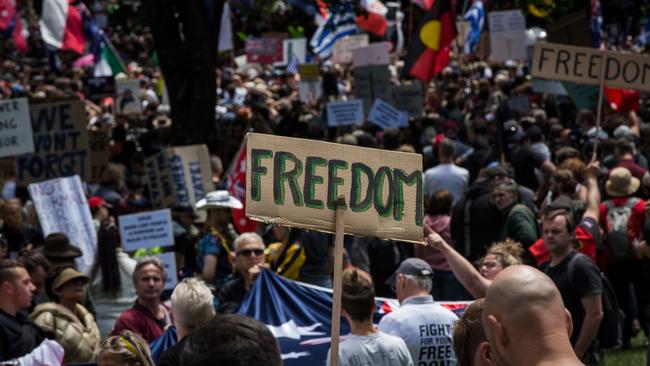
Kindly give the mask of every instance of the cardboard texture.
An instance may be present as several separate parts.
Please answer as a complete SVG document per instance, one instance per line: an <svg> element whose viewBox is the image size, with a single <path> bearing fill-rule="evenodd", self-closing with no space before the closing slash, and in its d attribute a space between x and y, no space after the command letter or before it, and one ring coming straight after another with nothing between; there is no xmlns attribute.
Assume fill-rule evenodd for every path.
<svg viewBox="0 0 650 366"><path fill-rule="evenodd" d="M332 60L333 63L348 64L352 63L353 57L353 50L360 48L365 47L369 45L369 36L366 34L355 35L347 36L337 41L336 42L333 47Z"/></svg>
<svg viewBox="0 0 650 366"><path fill-rule="evenodd" d="M19 184L24 184L62 177L79 175L84 182L88 178L90 170L89 147L86 114L83 102L79 101L68 101L64 102L36 104L30 106L30 110L34 144L34 153L17 156L17 180Z"/></svg>
<svg viewBox="0 0 650 366"><path fill-rule="evenodd" d="M172 206L176 201L176 193L170 166L167 157L163 152L160 152L155 155L145 160L145 170L149 187L150 198L153 208L167 208Z"/></svg>
<svg viewBox="0 0 650 366"><path fill-rule="evenodd" d="M188 203L193 205L200 199L204 197L209 192L215 190L211 178L211 167L209 159L209 152L206 145L189 145L165 149L171 171L173 183L176 193L176 200L180 203Z"/></svg>
<svg viewBox="0 0 650 366"><path fill-rule="evenodd" d="M116 109L117 113L128 114L138 114L142 112L142 104L140 92L140 83L139 79L120 79L115 81L116 85Z"/></svg>
<svg viewBox="0 0 650 366"><path fill-rule="evenodd" d="M534 47L534 54L531 73L533 77L570 82L587 85L600 85L601 66L604 60L605 85L617 88L632 89L642 91L650 91L650 57L632 54L627 54L601 51L591 48L575 47L543 42L537 42Z"/></svg>
<svg viewBox="0 0 650 366"><path fill-rule="evenodd" d="M255 220L282 225L333 233L335 229L336 198L343 195L345 202L345 233L418 243L422 243L423 231L423 184L422 161L420 155L358 147L347 145L253 133L249 133L247 143L246 202L246 215Z"/></svg>
<svg viewBox="0 0 650 366"><path fill-rule="evenodd" d="M17 155L34 152L34 144L31 123L27 98L13 99L0 101L0 157L4 157Z"/></svg>
<svg viewBox="0 0 650 366"><path fill-rule="evenodd" d="M89 175L86 182L100 182L104 171L109 162L110 156L109 146L110 142L110 132L107 130L96 130L92 131L88 131L89 143L89 150L90 168Z"/></svg>

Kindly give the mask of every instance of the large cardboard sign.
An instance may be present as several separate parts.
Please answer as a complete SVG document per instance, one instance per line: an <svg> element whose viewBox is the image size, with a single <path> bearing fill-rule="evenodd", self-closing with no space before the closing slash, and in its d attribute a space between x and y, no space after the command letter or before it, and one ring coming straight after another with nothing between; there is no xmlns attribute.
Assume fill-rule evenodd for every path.
<svg viewBox="0 0 650 366"><path fill-rule="evenodd" d="M283 59L281 63L282 66L288 65L294 55L297 59L299 64L302 64L306 62L307 48L307 38L297 38L295 39L283 39Z"/></svg>
<svg viewBox="0 0 650 366"><path fill-rule="evenodd" d="M491 51L490 59L495 61L518 60L523 60L527 58L526 49L525 18L520 10L509 10L505 11L495 11L488 14L489 27L490 31Z"/></svg>
<svg viewBox="0 0 650 366"><path fill-rule="evenodd" d="M34 152L34 145L32 133L32 129L29 112L27 98L21 98L1 101L0 102L0 157L11 156Z"/></svg>
<svg viewBox="0 0 650 366"><path fill-rule="evenodd" d="M390 102L392 86L390 80L391 77L389 69L387 65L371 65L354 68L354 86L355 98L363 100L364 106L364 112L367 114L375 99L382 99Z"/></svg>
<svg viewBox="0 0 650 366"><path fill-rule="evenodd" d="M270 64L283 61L283 38L248 38L245 44L247 60L248 63Z"/></svg>
<svg viewBox="0 0 650 366"><path fill-rule="evenodd" d="M59 232L66 234L71 244L79 248L84 255L76 260L79 268L82 272L90 268L95 260L95 255L97 238L95 228L80 177L76 176L55 179L29 185L28 189L36 210L44 235Z"/></svg>
<svg viewBox="0 0 650 366"><path fill-rule="evenodd" d="M68 101L55 103L36 104L30 106L31 121L33 133L34 153L19 156L17 160L17 180L21 183L28 183L75 175L79 175L83 180L87 179L90 170L88 134L86 128L86 114L83 102L79 101Z"/></svg>
<svg viewBox="0 0 650 366"><path fill-rule="evenodd" d="M328 125L332 127L359 124L364 121L364 117L363 102L360 100L352 100L348 101L327 102L327 109Z"/></svg>
<svg viewBox="0 0 650 366"><path fill-rule="evenodd" d="M339 40L334 44L332 54L332 63L348 64L352 63L353 57L353 50L365 47L369 45L369 36L366 34L360 34L354 35L347 36Z"/></svg>
<svg viewBox="0 0 650 366"><path fill-rule="evenodd" d="M627 54L601 51L591 48L575 47L543 42L537 42L534 47L534 53L532 65L532 76L547 79L565 81L588 85L600 85L601 66L604 64L603 72L605 85L617 88L632 89L642 91L650 91L650 57L633 54Z"/></svg>
<svg viewBox="0 0 650 366"><path fill-rule="evenodd" d="M133 214L119 216L119 227L122 246L126 251L132 251L154 247L162 247L174 245L174 238L172 228L171 210L167 209L150 211Z"/></svg>
<svg viewBox="0 0 650 366"><path fill-rule="evenodd" d="M423 182L421 155L365 148L355 146L253 133L249 133L247 142L246 213L248 217L261 221L327 232L335 232L336 197L343 196L345 201L345 233L421 243L423 234Z"/></svg>
<svg viewBox="0 0 650 366"><path fill-rule="evenodd" d="M187 145L189 146L174 147L166 150L168 161L170 165L173 182L176 193L177 202L184 203L194 204L208 193L213 190L213 184L211 178L211 167L209 159L209 152L206 145Z"/></svg>
<svg viewBox="0 0 650 366"><path fill-rule="evenodd" d="M176 201L176 193L170 166L167 157L163 152L159 152L159 153L145 160L145 169L148 182L151 203L154 208L167 208L173 205Z"/></svg>
<svg viewBox="0 0 650 366"><path fill-rule="evenodd" d="M142 112L142 104L140 92L140 81L137 79L120 79L115 81L116 83L116 92L117 96L116 101L116 109L117 113L130 114L138 114Z"/></svg>
<svg viewBox="0 0 650 366"><path fill-rule="evenodd" d="M374 65L386 65L390 64L390 57L389 52L393 45L389 42L385 41L383 42L373 43L365 47L352 50L353 62L353 66L356 67Z"/></svg>
<svg viewBox="0 0 650 366"><path fill-rule="evenodd" d="M104 171L109 162L110 156L109 146L110 142L110 131L106 129L99 129L97 130L92 130L88 131L89 143L89 153L90 167L89 174L87 178L87 182L100 182Z"/></svg>
<svg viewBox="0 0 650 366"><path fill-rule="evenodd" d="M419 80L413 80L410 84L398 85L392 87L391 99L393 105L398 106L402 110L408 112L409 116L416 118L420 118L422 116L423 112L424 99L422 86Z"/></svg>
<svg viewBox="0 0 650 366"><path fill-rule="evenodd" d="M408 117L408 112L400 110L380 99L376 99L368 115L368 121L382 128L405 128L409 127Z"/></svg>

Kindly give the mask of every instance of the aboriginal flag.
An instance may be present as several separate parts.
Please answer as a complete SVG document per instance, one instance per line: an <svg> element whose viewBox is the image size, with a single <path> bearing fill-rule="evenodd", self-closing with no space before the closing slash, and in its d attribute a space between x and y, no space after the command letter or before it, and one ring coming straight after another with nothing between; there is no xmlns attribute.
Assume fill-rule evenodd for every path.
<svg viewBox="0 0 650 366"><path fill-rule="evenodd" d="M456 35L456 31L454 22L455 16L452 5L452 0L435 0L435 2L427 12L423 19L417 32L414 36L406 58L405 69L405 74L419 79L426 83L437 73L441 72L443 68L449 64L450 58L449 54L452 41Z"/></svg>

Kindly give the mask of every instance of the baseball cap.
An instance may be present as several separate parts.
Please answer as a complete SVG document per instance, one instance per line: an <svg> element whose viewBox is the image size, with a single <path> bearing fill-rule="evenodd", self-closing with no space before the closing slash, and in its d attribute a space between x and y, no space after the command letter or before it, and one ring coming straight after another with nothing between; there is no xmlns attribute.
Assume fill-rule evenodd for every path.
<svg viewBox="0 0 650 366"><path fill-rule="evenodd" d="M397 275L400 274L410 275L424 277L428 276L433 277L434 273L431 267L428 263L421 259L417 258L408 258L401 263L396 271L387 279L385 283L390 286L392 286L395 284Z"/></svg>
<svg viewBox="0 0 650 366"><path fill-rule="evenodd" d="M109 204L104 200L104 199L98 196L93 196L88 199L88 203L90 208L105 207L111 208L113 206Z"/></svg>

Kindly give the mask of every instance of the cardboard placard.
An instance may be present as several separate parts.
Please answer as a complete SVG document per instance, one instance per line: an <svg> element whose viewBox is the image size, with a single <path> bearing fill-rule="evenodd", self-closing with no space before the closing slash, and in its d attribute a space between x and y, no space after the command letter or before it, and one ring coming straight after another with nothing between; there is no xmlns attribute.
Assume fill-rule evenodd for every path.
<svg viewBox="0 0 650 366"><path fill-rule="evenodd" d="M340 126L360 124L364 121L363 101L359 100L352 100L348 101L328 102L327 107L328 125L333 127Z"/></svg>
<svg viewBox="0 0 650 366"><path fill-rule="evenodd" d="M348 64L352 63L353 57L352 53L354 49L362 48L368 46L369 42L369 36L366 34L359 34L357 35L353 35L347 36L339 40L334 44L332 54L332 58L331 60L333 63Z"/></svg>
<svg viewBox="0 0 650 366"><path fill-rule="evenodd" d="M389 102L392 99L391 94L391 88L392 86L390 80L391 76L387 65L371 65L371 66L354 67L354 87L355 99L363 99L364 111L367 114L376 99L382 99Z"/></svg>
<svg viewBox="0 0 650 366"><path fill-rule="evenodd" d="M401 110L407 111L410 117L419 118L422 116L423 112L424 99L422 86L419 80L414 80L409 84L405 84L391 87L391 100L393 105L399 106Z"/></svg>
<svg viewBox="0 0 650 366"><path fill-rule="evenodd" d="M110 144L110 131L103 129L98 130L92 130L88 131L89 145L89 152L90 166L89 175L87 179L88 182L100 182L104 171L109 162L110 156L109 146Z"/></svg>
<svg viewBox="0 0 650 366"><path fill-rule="evenodd" d="M95 259L96 244L97 242L96 231L81 181L80 176L75 176L55 179L29 185L28 189L36 210L42 230L44 235L59 232L66 234L71 244L79 248L83 253L81 257L76 260L80 271L83 272L91 267Z"/></svg>
<svg viewBox="0 0 650 366"><path fill-rule="evenodd" d="M245 43L247 62L250 63L271 64L277 62L281 62L283 59L283 38L248 38Z"/></svg>
<svg viewBox="0 0 650 366"><path fill-rule="evenodd" d="M533 77L537 77L545 79L565 81L587 85L600 85L601 66L604 61L604 79L605 85L617 88L632 89L642 91L650 91L650 57L634 54L627 54L601 51L591 48L575 47L542 42L537 42L534 47L534 54L531 73Z"/></svg>
<svg viewBox="0 0 650 366"><path fill-rule="evenodd" d="M158 256L166 270L167 276L164 289L167 290L173 290L178 282L178 273L176 263L175 252L167 252L159 255Z"/></svg>
<svg viewBox="0 0 650 366"><path fill-rule="evenodd" d="M124 114L138 114L142 112L142 104L140 92L140 83L139 79L118 79L116 82L116 112Z"/></svg>
<svg viewBox="0 0 650 366"><path fill-rule="evenodd" d="M327 232L335 232L336 197L343 196L345 200L345 233L421 243L423 235L423 183L422 160L420 155L309 140L290 138L263 134L249 133L247 143L246 202L246 215L254 220Z"/></svg>
<svg viewBox="0 0 650 366"><path fill-rule="evenodd" d="M160 152L144 161L145 168L149 189L151 205L155 208L170 208L176 201L176 194L170 166L167 157L163 152Z"/></svg>
<svg viewBox="0 0 650 366"><path fill-rule="evenodd" d="M171 210L167 209L162 210L141 212L136 214L122 215L118 217L120 235L122 243L122 248L126 251L132 251L154 247L162 247L174 245L174 238L172 228Z"/></svg>
<svg viewBox="0 0 650 366"><path fill-rule="evenodd" d="M389 53L392 47L391 42L384 41L384 42L373 43L365 47L358 48L352 50L353 66L356 67L374 65L386 65L390 64L390 55Z"/></svg>
<svg viewBox="0 0 650 366"><path fill-rule="evenodd" d="M386 102L380 99L376 99L370 111L367 120L382 128L405 128L409 127L409 117L407 112L398 109Z"/></svg>
<svg viewBox="0 0 650 366"><path fill-rule="evenodd" d="M83 102L79 101L68 101L53 103L35 104L30 106L31 121L33 133L34 153L18 156L17 161L17 181L24 184L73 175L79 175L82 180L86 180L90 172L89 144L86 126L86 114Z"/></svg>
<svg viewBox="0 0 650 366"><path fill-rule="evenodd" d="M523 60L527 58L526 49L525 18L520 10L508 10L506 11L495 11L488 13L489 29L491 48L490 60L502 62L508 60Z"/></svg>
<svg viewBox="0 0 650 366"><path fill-rule="evenodd" d="M206 145L190 145L186 146L176 147L166 149L167 156L171 171L177 202L184 203L194 204L208 193L214 190L213 184L211 178L212 174L209 153L208 149Z"/></svg>
<svg viewBox="0 0 650 366"><path fill-rule="evenodd" d="M20 99L0 100L0 157L12 156L34 152L34 142L27 98L18 98Z"/></svg>
<svg viewBox="0 0 650 366"><path fill-rule="evenodd" d="M301 81L310 81L319 80L320 72L318 64L300 64L298 67L298 72L300 76Z"/></svg>

